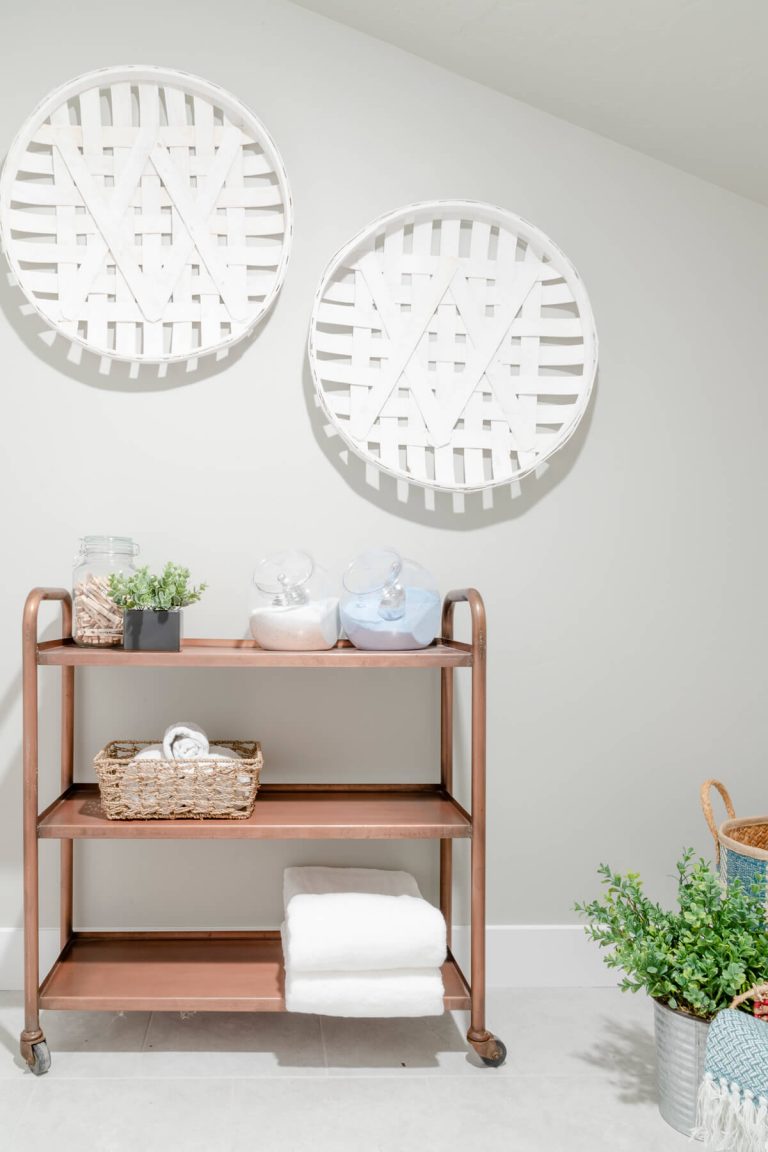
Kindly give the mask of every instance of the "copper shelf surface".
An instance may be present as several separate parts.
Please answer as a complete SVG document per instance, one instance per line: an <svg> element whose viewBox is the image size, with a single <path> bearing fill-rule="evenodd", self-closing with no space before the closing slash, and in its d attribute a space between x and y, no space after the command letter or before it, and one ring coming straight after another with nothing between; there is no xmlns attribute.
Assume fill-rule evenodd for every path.
<svg viewBox="0 0 768 1152"><path fill-rule="evenodd" d="M97 838L112 839L439 839L470 837L471 817L438 785L265 785L260 789L252 816L246 820L108 820L102 811L97 784L75 784L49 807L38 819L38 837L49 839Z"/></svg>
<svg viewBox="0 0 768 1152"><path fill-rule="evenodd" d="M75 933L41 986L39 1004L44 1009L167 1011L284 1011L283 956L278 932L176 933ZM446 1010L467 1009L471 1003L468 988L452 956L443 965Z"/></svg>
<svg viewBox="0 0 768 1152"><path fill-rule="evenodd" d="M74 667L86 666L194 668L291 668L300 667L333 668L436 668L471 667L473 658L471 647L456 641L437 641L427 648L408 651L379 652L363 651L342 642L329 651L309 652L280 652L264 650L250 640L221 640L193 639L184 641L181 652L148 652L126 651L120 648L80 648L70 641L53 641L37 645L37 661L39 665Z"/></svg>

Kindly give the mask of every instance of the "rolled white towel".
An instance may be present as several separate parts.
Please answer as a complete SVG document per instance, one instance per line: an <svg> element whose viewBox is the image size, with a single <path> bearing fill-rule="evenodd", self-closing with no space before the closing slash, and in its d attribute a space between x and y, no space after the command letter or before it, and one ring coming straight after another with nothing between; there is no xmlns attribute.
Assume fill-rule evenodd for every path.
<svg viewBox="0 0 768 1152"><path fill-rule="evenodd" d="M203 757L195 757L195 759L204 759L208 761L221 761L241 758L239 753L235 750L226 746L218 745L211 745L207 754ZM167 760L163 745L157 744L147 746L135 756L133 760Z"/></svg>
<svg viewBox="0 0 768 1152"><path fill-rule="evenodd" d="M442 1015L444 1008L444 990L440 970L402 969L397 971L298 973L287 971L285 979L285 999L287 1011L345 1017L409 1017Z"/></svg>
<svg viewBox="0 0 768 1152"><path fill-rule="evenodd" d="M207 756L210 747L208 737L201 727L193 723L177 722L167 728L163 738L163 747L165 758L169 760L182 759L195 759Z"/></svg>

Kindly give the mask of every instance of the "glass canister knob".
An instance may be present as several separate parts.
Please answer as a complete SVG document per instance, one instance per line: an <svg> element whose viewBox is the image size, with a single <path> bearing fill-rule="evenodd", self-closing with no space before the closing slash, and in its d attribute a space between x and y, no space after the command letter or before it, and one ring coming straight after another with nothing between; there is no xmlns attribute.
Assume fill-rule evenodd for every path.
<svg viewBox="0 0 768 1152"><path fill-rule="evenodd" d="M314 561L307 552L292 550L273 554L262 559L257 566L254 575L254 582L261 593L268 597L274 606L302 605L309 601L308 584L314 571Z"/></svg>
<svg viewBox="0 0 768 1152"><path fill-rule="evenodd" d="M400 573L400 566L393 566L389 579L382 589L381 600L379 604L379 613L382 618L388 620L397 620L402 618L405 612L405 590L399 579Z"/></svg>
<svg viewBox="0 0 768 1152"><path fill-rule="evenodd" d="M402 618L405 614L406 604L405 589L401 581L403 563L399 554L393 549L384 548L369 551L361 554L350 564L344 576L344 585L348 592L360 596L370 596L377 593L379 597L378 612L381 619L394 621Z"/></svg>

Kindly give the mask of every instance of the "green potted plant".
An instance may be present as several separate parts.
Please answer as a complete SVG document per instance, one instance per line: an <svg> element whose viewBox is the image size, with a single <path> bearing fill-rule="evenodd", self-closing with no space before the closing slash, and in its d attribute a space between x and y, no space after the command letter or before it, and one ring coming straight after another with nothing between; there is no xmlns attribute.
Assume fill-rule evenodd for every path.
<svg viewBox="0 0 768 1152"><path fill-rule="evenodd" d="M607 890L604 897L575 907L588 920L587 935L606 950L605 964L624 972L619 986L626 991L645 991L654 1001L659 1107L663 1118L678 1130L689 1134L695 1123L697 1092L703 1076L708 1024L717 1012L729 1006L735 996L768 979L768 933L763 900L736 881L724 892L718 876L705 860L695 860L693 850L686 850L677 864L678 908L669 911L646 896L637 873L617 874L606 864L597 869Z"/></svg>
<svg viewBox="0 0 768 1152"><path fill-rule="evenodd" d="M161 573L152 575L147 565L128 574L114 573L109 577L109 594L114 603L124 611L124 648L128 650L153 651L180 651L182 632L182 609L199 600L207 586L203 583L198 587L189 585L190 571L186 568L168 561Z"/></svg>

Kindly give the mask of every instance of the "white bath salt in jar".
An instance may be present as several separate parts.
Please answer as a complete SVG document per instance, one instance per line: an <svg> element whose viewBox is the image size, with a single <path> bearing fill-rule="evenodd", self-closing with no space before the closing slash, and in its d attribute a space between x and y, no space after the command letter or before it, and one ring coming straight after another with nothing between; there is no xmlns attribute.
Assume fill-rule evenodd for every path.
<svg viewBox="0 0 768 1152"><path fill-rule="evenodd" d="M335 646L339 637L339 598L333 594L330 581L324 570L315 565L313 558L307 552L292 550L273 554L264 558L257 567L253 577L258 596L250 617L250 629L253 637L262 648L281 651L307 651L326 650Z"/></svg>
<svg viewBox="0 0 768 1152"><path fill-rule="evenodd" d="M394 549L382 548L364 552L349 565L343 578L344 588L341 603L341 622L348 639L358 648L368 650L400 650L419 649L429 646L439 632L441 619L441 599L436 583L430 573L414 562L403 558Z"/></svg>
<svg viewBox="0 0 768 1152"><path fill-rule="evenodd" d="M123 644L123 610L112 601L109 592L109 581L112 574L134 572L134 561L139 549L131 538L115 536L86 536L79 541L79 554L75 557L73 579L73 640L80 646L114 647Z"/></svg>

